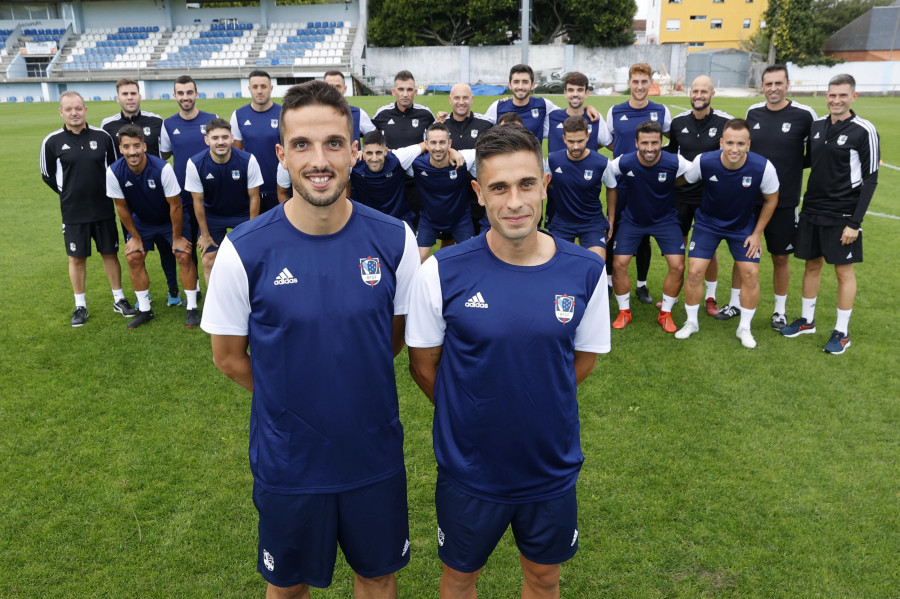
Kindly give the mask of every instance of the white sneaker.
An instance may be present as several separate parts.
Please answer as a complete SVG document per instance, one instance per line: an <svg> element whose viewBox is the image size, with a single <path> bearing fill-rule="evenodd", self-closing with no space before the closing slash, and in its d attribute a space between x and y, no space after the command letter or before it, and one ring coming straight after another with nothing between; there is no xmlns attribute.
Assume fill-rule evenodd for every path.
<svg viewBox="0 0 900 599"><path fill-rule="evenodd" d="M674 334L676 339L686 339L695 333L699 332L699 326L695 322L687 321L683 327Z"/></svg>
<svg viewBox="0 0 900 599"><path fill-rule="evenodd" d="M742 344L745 348L752 349L756 348L757 344L750 330L746 329L738 329L736 332L736 337L740 340Z"/></svg>

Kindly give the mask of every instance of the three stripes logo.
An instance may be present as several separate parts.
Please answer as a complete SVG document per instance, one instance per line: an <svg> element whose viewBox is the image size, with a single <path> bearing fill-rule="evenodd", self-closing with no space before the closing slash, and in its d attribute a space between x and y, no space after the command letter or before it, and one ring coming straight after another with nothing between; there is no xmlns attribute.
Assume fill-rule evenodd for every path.
<svg viewBox="0 0 900 599"><path fill-rule="evenodd" d="M294 284L298 283L298 279L294 277L290 271L285 267L279 274L274 281L275 286L281 285Z"/></svg>
<svg viewBox="0 0 900 599"><path fill-rule="evenodd" d="M486 309L490 306L485 301L481 293L479 292L466 301L465 307Z"/></svg>

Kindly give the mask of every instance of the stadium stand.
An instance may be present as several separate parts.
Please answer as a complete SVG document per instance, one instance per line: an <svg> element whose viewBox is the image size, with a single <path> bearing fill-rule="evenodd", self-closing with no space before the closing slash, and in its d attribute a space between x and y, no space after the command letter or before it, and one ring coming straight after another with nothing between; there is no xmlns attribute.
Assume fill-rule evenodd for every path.
<svg viewBox="0 0 900 599"><path fill-rule="evenodd" d="M158 26L150 27L120 27L116 30L108 29L100 29L88 30L74 41L73 46L64 58L59 70L66 71L128 69L147 68L156 47L163 34Z"/></svg>
<svg viewBox="0 0 900 599"><path fill-rule="evenodd" d="M241 67L247 65L254 45L259 28L258 24L242 23L230 24L218 24L214 23L207 30L198 25L176 27L156 64L157 68L179 68Z"/></svg>
<svg viewBox="0 0 900 599"><path fill-rule="evenodd" d="M256 62L256 66L268 66L291 65L297 66L314 65L335 65L344 64L349 60L344 53L349 50L350 30L350 23L342 21L336 22L307 22L305 27L298 23L275 23L269 30L262 50Z"/></svg>

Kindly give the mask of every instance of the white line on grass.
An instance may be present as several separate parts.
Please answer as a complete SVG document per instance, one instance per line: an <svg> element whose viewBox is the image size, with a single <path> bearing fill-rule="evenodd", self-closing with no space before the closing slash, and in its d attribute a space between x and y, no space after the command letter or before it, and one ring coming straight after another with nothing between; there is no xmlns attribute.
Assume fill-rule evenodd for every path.
<svg viewBox="0 0 900 599"><path fill-rule="evenodd" d="M900 171L900 167L896 166L883 162L881 162L880 166L882 166L895 170Z"/></svg>
<svg viewBox="0 0 900 599"><path fill-rule="evenodd" d="M877 212L867 211L867 214L896 220L900 220L900 216L882 213Z"/></svg>
<svg viewBox="0 0 900 599"><path fill-rule="evenodd" d="M688 108L673 104L670 104L670 106L678 109L683 111L690 110L692 109Z"/></svg>

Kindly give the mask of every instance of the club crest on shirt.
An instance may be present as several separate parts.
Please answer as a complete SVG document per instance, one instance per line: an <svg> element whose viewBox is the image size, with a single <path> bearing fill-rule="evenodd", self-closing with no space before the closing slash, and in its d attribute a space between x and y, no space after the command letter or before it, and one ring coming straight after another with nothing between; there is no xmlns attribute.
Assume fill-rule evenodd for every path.
<svg viewBox="0 0 900 599"><path fill-rule="evenodd" d="M750 187L752 183L752 176L744 176L742 179L742 186L746 188Z"/></svg>
<svg viewBox="0 0 900 599"><path fill-rule="evenodd" d="M556 318L564 324L572 320L574 316L575 298L566 294L561 295L556 295L554 300Z"/></svg>
<svg viewBox="0 0 900 599"><path fill-rule="evenodd" d="M240 171L238 170L232 170L231 174L234 181L235 180L239 180L240 178Z"/></svg>
<svg viewBox="0 0 900 599"><path fill-rule="evenodd" d="M381 281L380 259L369 256L369 257L360 259L359 263L361 278L365 284L373 287Z"/></svg>
<svg viewBox="0 0 900 599"><path fill-rule="evenodd" d="M279 124L279 119L271 119L270 121L270 125L272 129L278 128Z"/></svg>
<svg viewBox="0 0 900 599"><path fill-rule="evenodd" d="M92 150L96 150L98 147L98 145L96 141L91 141L90 140L89 145Z"/></svg>
<svg viewBox="0 0 900 599"><path fill-rule="evenodd" d="M650 117L651 121L655 122L658 121L658 113L654 111L652 112L650 112Z"/></svg>
<svg viewBox="0 0 900 599"><path fill-rule="evenodd" d="M592 179L593 175L593 170L585 170L584 173L584 179L589 181Z"/></svg>
<svg viewBox="0 0 900 599"><path fill-rule="evenodd" d="M791 123L787 122L783 123L781 128L782 132L786 133L790 131L791 127Z"/></svg>
<svg viewBox="0 0 900 599"><path fill-rule="evenodd" d="M715 137L715 136L717 132L717 128L715 127L713 127L709 129L708 134L711 137Z"/></svg>
<svg viewBox="0 0 900 599"><path fill-rule="evenodd" d="M419 120L417 119L412 119L411 122L411 126L414 128L418 128L419 124Z"/></svg>
<svg viewBox="0 0 900 599"><path fill-rule="evenodd" d="M143 129L145 136L150 136L151 134L151 129L149 126L145 126Z"/></svg>
<svg viewBox="0 0 900 599"><path fill-rule="evenodd" d="M203 135L206 135L206 126L205 124L200 126L200 130Z"/></svg>
<svg viewBox="0 0 900 599"><path fill-rule="evenodd" d="M458 174L456 170L453 170L449 172L449 178L452 180L456 180L458 176Z"/></svg>
<svg viewBox="0 0 900 599"><path fill-rule="evenodd" d="M848 135L841 135L838 137L837 144L840 145L844 145L848 139Z"/></svg>
<svg viewBox="0 0 900 599"><path fill-rule="evenodd" d="M151 189L156 189L156 183L154 179L148 179L148 187Z"/></svg>
<svg viewBox="0 0 900 599"><path fill-rule="evenodd" d="M539 109L535 108L531 110L531 114L532 118L539 118L540 114L540 113Z"/></svg>
<svg viewBox="0 0 900 599"><path fill-rule="evenodd" d="M661 182L665 182L667 179L667 172L659 172L658 175L658 181Z"/></svg>
<svg viewBox="0 0 900 599"><path fill-rule="evenodd" d="M472 138L474 139L478 137L478 130L476 129L472 129L470 133L471 137Z"/></svg>

